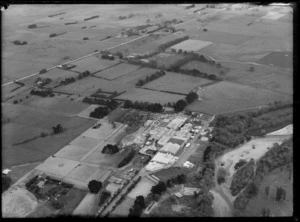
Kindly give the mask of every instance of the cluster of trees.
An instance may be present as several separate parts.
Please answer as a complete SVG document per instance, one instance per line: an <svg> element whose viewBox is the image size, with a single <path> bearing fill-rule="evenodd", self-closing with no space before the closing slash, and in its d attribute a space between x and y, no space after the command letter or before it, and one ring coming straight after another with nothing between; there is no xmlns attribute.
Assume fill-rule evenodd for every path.
<svg viewBox="0 0 300 222"><path fill-rule="evenodd" d="M43 97L47 97L48 95L53 96L55 95L53 94L51 89L40 90L36 90L34 89L30 91L30 94L35 95L37 95Z"/></svg>
<svg viewBox="0 0 300 222"><path fill-rule="evenodd" d="M178 175L177 177L173 178L167 180L166 185L167 187L171 187L175 184L182 184L186 183L186 175L182 174Z"/></svg>
<svg viewBox="0 0 300 222"><path fill-rule="evenodd" d="M293 122L293 113L291 108L291 104L275 103L269 107L260 109L255 111L244 114L234 115L220 115L216 117L212 124L214 128L212 132L212 138L209 142L216 142L216 144L220 144L228 148L233 148L245 142L250 140L252 136L263 136L267 133L284 126Z"/></svg>
<svg viewBox="0 0 300 222"><path fill-rule="evenodd" d="M242 159L240 160L239 161L239 162L235 164L234 169L236 170L240 168L246 164L247 164L247 161L243 159Z"/></svg>
<svg viewBox="0 0 300 222"><path fill-rule="evenodd" d="M144 196L137 196L134 202L133 207L131 207L129 211L129 215L128 215L129 217L133 216L137 217L141 216L144 209L146 208Z"/></svg>
<svg viewBox="0 0 300 222"><path fill-rule="evenodd" d="M58 35L55 33L53 33L49 35L50 38L55 37Z"/></svg>
<svg viewBox="0 0 300 222"><path fill-rule="evenodd" d="M185 98L185 99L178 100L174 105L173 107L175 112L179 112L183 111L185 107L189 104L190 104L196 100L198 99L198 94L194 92L190 92Z"/></svg>
<svg viewBox="0 0 300 222"><path fill-rule="evenodd" d="M48 84L53 80L49 78L44 78L38 77L35 81L35 83L42 82L38 85L41 87L42 87Z"/></svg>
<svg viewBox="0 0 300 222"><path fill-rule="evenodd" d="M183 36L183 37L176 39L175 39L171 41L160 45L159 47L159 51L163 51L173 45L177 44L181 42L189 39L189 36Z"/></svg>
<svg viewBox="0 0 300 222"><path fill-rule="evenodd" d="M87 70L83 72L78 74L77 79L79 80L88 76L90 76L91 73Z"/></svg>
<svg viewBox="0 0 300 222"><path fill-rule="evenodd" d="M100 57L103 59L114 60L115 59L112 55L108 54L104 54Z"/></svg>
<svg viewBox="0 0 300 222"><path fill-rule="evenodd" d="M73 77L68 77L65 79L60 81L60 85L66 85L74 82L77 80Z"/></svg>
<svg viewBox="0 0 300 222"><path fill-rule="evenodd" d="M230 189L233 196L235 196L246 186L253 176L255 172L254 171L255 166L254 159L251 159L245 166L237 170L233 176L233 177Z"/></svg>
<svg viewBox="0 0 300 222"><path fill-rule="evenodd" d="M43 69L39 71L39 74L43 74L47 72L47 69Z"/></svg>
<svg viewBox="0 0 300 222"><path fill-rule="evenodd" d="M2 193L8 189L11 185L12 180L9 176L5 175L2 175Z"/></svg>
<svg viewBox="0 0 300 222"><path fill-rule="evenodd" d="M27 41L22 41L17 40L13 41L13 44L16 45L26 45L27 43Z"/></svg>
<svg viewBox="0 0 300 222"><path fill-rule="evenodd" d="M102 153L109 154L114 154L120 151L119 150L119 149L117 145L114 145L108 144L102 149Z"/></svg>
<svg viewBox="0 0 300 222"><path fill-rule="evenodd" d="M222 167L220 168L219 169L217 173L217 183L220 184L225 182L226 180L226 170Z"/></svg>
<svg viewBox="0 0 300 222"><path fill-rule="evenodd" d="M160 195L167 190L167 186L165 182L161 181L159 182L157 183L159 184L157 184L153 186L152 185L151 192L152 194L156 194Z"/></svg>
<svg viewBox="0 0 300 222"><path fill-rule="evenodd" d="M79 23L76 21L74 22L68 22L64 24L66 25L70 25Z"/></svg>
<svg viewBox="0 0 300 222"><path fill-rule="evenodd" d="M257 195L258 191L258 187L261 183L265 175L266 175L270 172L275 169L286 165L292 163L292 151L293 143L293 139L291 138L282 143L281 145L276 144L257 162L256 167L256 171L254 176L249 184L247 185L245 190L235 199L234 203L234 207L237 214L238 214L245 209L250 199ZM285 198L286 192L279 188L277 188L276 199L279 201ZM267 197L269 194L269 187L265 187L265 191ZM291 168L287 167L289 169L289 173L291 176Z"/></svg>
<svg viewBox="0 0 300 222"><path fill-rule="evenodd" d="M140 79L136 84L137 87L142 86L156 79L160 78L160 77L165 75L165 72L162 70L158 71L157 71L153 74L149 76L148 76L144 79Z"/></svg>
<svg viewBox="0 0 300 222"><path fill-rule="evenodd" d="M100 181L95 180L91 180L88 185L89 191L92 193L97 194L100 190L102 187L102 182Z"/></svg>
<svg viewBox="0 0 300 222"><path fill-rule="evenodd" d="M90 114L90 117L97 118L101 119L102 118L110 113L110 109L109 108L105 106L105 107L100 106L100 107L95 108L94 111L93 110Z"/></svg>
<svg viewBox="0 0 300 222"><path fill-rule="evenodd" d="M100 16L98 15L94 16L92 16L84 19L84 21L86 21L97 18Z"/></svg>
<svg viewBox="0 0 300 222"><path fill-rule="evenodd" d="M64 14L66 14L66 12L62 12L60 13L54 14L47 16L49 17L53 17L58 16Z"/></svg>
<svg viewBox="0 0 300 222"><path fill-rule="evenodd" d="M131 149L128 155L118 164L118 168L120 168L126 165L132 160L136 153L136 151L132 149Z"/></svg>
<svg viewBox="0 0 300 222"><path fill-rule="evenodd" d="M126 108L138 109L139 110L148 111L152 112L159 113L163 111L163 108L161 104L157 103L139 102L137 101L133 102L129 100L126 100L124 103L123 107Z"/></svg>
<svg viewBox="0 0 300 222"><path fill-rule="evenodd" d="M57 134L62 132L63 131L63 127L59 124L56 126L52 127L54 135L55 134Z"/></svg>
<svg viewBox="0 0 300 222"><path fill-rule="evenodd" d="M106 200L110 197L111 197L111 193L110 192L105 190L105 191L102 192L100 198L99 202L99 206L100 206L104 203L105 203Z"/></svg>
<svg viewBox="0 0 300 222"><path fill-rule="evenodd" d="M134 17L135 15L132 13L131 13L127 16L119 16L118 19L121 20Z"/></svg>
<svg viewBox="0 0 300 222"><path fill-rule="evenodd" d="M34 29L37 28L37 25L35 24L30 24L32 25L28 25L29 30L30 29Z"/></svg>
<svg viewBox="0 0 300 222"><path fill-rule="evenodd" d="M103 99L92 97L85 97L82 101L82 102L90 104L104 105L106 106L112 110L118 107L119 106L119 102L115 101L116 100Z"/></svg>

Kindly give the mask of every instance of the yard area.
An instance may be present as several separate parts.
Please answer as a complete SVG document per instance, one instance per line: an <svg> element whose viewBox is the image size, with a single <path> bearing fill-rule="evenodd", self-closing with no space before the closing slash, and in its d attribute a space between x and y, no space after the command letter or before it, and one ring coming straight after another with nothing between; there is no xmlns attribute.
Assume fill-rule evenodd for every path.
<svg viewBox="0 0 300 222"><path fill-rule="evenodd" d="M179 74L171 72L166 72L166 75L163 76L156 80L150 82L143 86L146 88L157 90L167 91L171 92L187 94L196 87L202 86L210 83L214 81L206 79L187 75Z"/></svg>

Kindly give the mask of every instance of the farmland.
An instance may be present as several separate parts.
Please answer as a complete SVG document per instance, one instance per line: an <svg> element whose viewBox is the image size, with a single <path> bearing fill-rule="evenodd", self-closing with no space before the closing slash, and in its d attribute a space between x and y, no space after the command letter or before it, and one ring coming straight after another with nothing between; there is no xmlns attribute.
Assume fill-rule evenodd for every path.
<svg viewBox="0 0 300 222"><path fill-rule="evenodd" d="M276 129L292 118L293 78L293 13L290 6L259 6L248 4L122 4L84 5L12 5L3 12L3 34L2 137L3 167L13 170L4 177L12 179L11 187L1 196L5 203L2 209L5 217L42 217L56 215L127 216L137 196L144 196L146 205L155 202L153 212L145 213L137 200L131 213L144 217L151 216L234 216L232 196L227 191L228 181L219 184L219 163L214 154L224 157L230 153L229 164L235 157L260 158L278 138L285 139L284 135L268 135L251 139L252 134L264 135L265 126ZM242 216L261 216L261 207L269 207L273 216L293 216L293 179L288 178L288 169L284 167L265 174L257 188L257 196L251 199ZM170 152L173 147L166 147L160 151L162 144L173 141L184 141L172 164L166 163L164 170L154 170L157 159L157 168L172 155L159 155L147 165L156 152ZM99 206L100 197L88 185L91 180L102 181L101 191L107 190L118 195ZM274 201L278 185L287 189L287 199L280 202ZM66 195L57 194L49 188L56 183L70 188ZM245 112L249 110L257 110L249 114L229 117L220 114ZM276 133L292 135L292 128L288 126ZM151 178L151 173L168 185L160 184L151 190L158 180ZM61 181L47 182L43 184L44 175ZM266 160L255 168L265 172ZM270 186L270 194L267 199L264 194L265 186ZM36 181L23 186L35 175L39 176ZM183 165L187 160L195 164L189 168ZM274 152L276 161L283 156ZM238 148L225 153L229 147L234 148L240 144ZM183 173L187 178L176 177ZM278 113L278 120L271 116ZM290 152L292 147L283 147ZM202 192L194 193L199 187ZM68 64L76 67L63 67Z"/></svg>
<svg viewBox="0 0 300 222"><path fill-rule="evenodd" d="M174 49L177 50L177 51L181 49L181 50L186 51L199 51L199 50L208 46L213 43L208 41L194 40L193 40L190 39L175 45L170 48Z"/></svg>
<svg viewBox="0 0 300 222"><path fill-rule="evenodd" d="M115 98L127 100L126 99L134 101L145 101L155 103L160 103L175 102L180 99L184 98L184 96L182 95L178 95L156 91L147 90L143 89L132 89L132 90L121 95Z"/></svg>
<svg viewBox="0 0 300 222"><path fill-rule="evenodd" d="M122 63L118 65L105 70L97 73L96 76L98 76L106 79L113 80L118 78L124 75L130 74L132 72L140 68L139 66L131 65L126 63Z"/></svg>
<svg viewBox="0 0 300 222"><path fill-rule="evenodd" d="M260 106L265 105L271 102L280 100L285 101L292 101L292 96L279 93L263 89L259 89L247 86L224 81L213 85L208 86L201 90L199 96L201 99L188 106L188 110L212 114L218 114L238 110L256 107Z"/></svg>
<svg viewBox="0 0 300 222"><path fill-rule="evenodd" d="M179 74L170 72L166 72L166 75L154 81L152 81L143 86L143 87L156 90L168 91L170 92L187 94L193 89L196 87L202 86L214 82L212 81L207 79Z"/></svg>

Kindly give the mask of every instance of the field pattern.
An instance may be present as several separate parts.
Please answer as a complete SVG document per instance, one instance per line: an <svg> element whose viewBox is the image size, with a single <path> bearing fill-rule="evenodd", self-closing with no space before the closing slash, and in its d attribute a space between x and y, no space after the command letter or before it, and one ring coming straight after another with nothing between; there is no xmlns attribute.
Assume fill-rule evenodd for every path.
<svg viewBox="0 0 300 222"><path fill-rule="evenodd" d="M131 65L126 63L122 63L118 65L105 70L97 73L96 76L102 77L107 79L112 80L116 79L122 76L130 73L140 68L139 66Z"/></svg>

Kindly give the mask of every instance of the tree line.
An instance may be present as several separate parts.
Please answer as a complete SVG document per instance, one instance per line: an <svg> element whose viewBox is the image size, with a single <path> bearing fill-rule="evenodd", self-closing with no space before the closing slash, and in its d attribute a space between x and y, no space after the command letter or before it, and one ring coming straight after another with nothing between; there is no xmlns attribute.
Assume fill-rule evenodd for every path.
<svg viewBox="0 0 300 222"><path fill-rule="evenodd" d="M159 113L163 111L163 108L161 104L157 103L141 102L137 101L133 102L129 100L126 100L124 103L123 107L126 108L130 108L139 110L148 111L152 112Z"/></svg>
<svg viewBox="0 0 300 222"><path fill-rule="evenodd" d="M144 85L151 81L152 81L161 77L165 75L165 72L162 70L158 71L157 71L153 74L149 76L148 75L145 79L141 79L136 83L136 87L137 86L139 87Z"/></svg>

